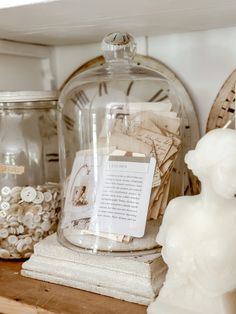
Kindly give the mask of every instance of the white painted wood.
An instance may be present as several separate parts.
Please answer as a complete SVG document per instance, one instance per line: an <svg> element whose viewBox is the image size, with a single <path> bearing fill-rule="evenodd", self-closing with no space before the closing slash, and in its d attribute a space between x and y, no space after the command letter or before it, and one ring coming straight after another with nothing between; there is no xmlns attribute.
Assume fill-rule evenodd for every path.
<svg viewBox="0 0 236 314"><path fill-rule="evenodd" d="M42 76L43 90L47 90L56 89L55 84L55 79L53 75L53 71L50 58L46 59L42 59L41 62L41 70Z"/></svg>
<svg viewBox="0 0 236 314"><path fill-rule="evenodd" d="M48 47L40 45L28 44L27 44L5 40L0 40L0 54L3 54L17 56L25 57L36 58L42 59L51 57L50 56L50 51Z"/></svg>
<svg viewBox="0 0 236 314"><path fill-rule="evenodd" d="M112 257L108 255L101 255L87 254L70 250L60 245L57 241L55 233L36 245L34 255L27 261L23 264L21 274L25 276L41 280L60 284L93 292L110 296L128 301L147 305L154 300L162 285L166 271L166 267L159 253L144 256L128 257Z"/></svg>
<svg viewBox="0 0 236 314"><path fill-rule="evenodd" d="M44 88L41 63L40 59L20 57L18 56L0 55L0 67L1 71L0 80L0 91L9 91L30 90L41 90Z"/></svg>
<svg viewBox="0 0 236 314"><path fill-rule="evenodd" d="M165 63L174 70L189 90L197 109L202 132L204 132L209 111L218 92L224 81L236 66L236 46L235 42L236 34L236 27L222 29L166 35L158 35L160 28L152 22L147 33L144 25L145 34L151 33L156 35L148 38L147 45L145 45L145 37L140 37L141 47L138 41L138 51L145 54L148 47L149 55L157 58ZM49 9L48 5L38 5L0 11L0 34L6 38L5 28L9 32L13 28L18 31L16 38L22 39L21 28L25 25L22 20L26 21L25 32L34 41L41 40L51 44L56 43L83 42L80 37L85 35L82 27L79 32L79 38L75 27L74 32L67 27L70 21L63 18L66 13L59 10L62 4L58 3L51 3L50 6L59 6L54 12L54 16L51 20L51 24L47 24L48 18L46 14L50 15L50 11L35 18L34 11L40 12ZM32 60L28 61L18 58L20 64L14 59L12 64L6 65L11 59L1 55L0 60L1 69L0 90L31 89L29 88L40 89L50 85L48 71L46 82L42 84L41 80L46 76L40 72L41 70L36 60L35 71L29 67L29 63L34 68ZM52 87L59 87L67 76L80 65L89 59L99 54L99 43L92 43L88 44L64 46L60 45L53 48L50 57L50 65L57 80L55 84L51 82ZM214 13L218 10L217 16L221 16L222 26L227 26L222 22L230 16L225 13L230 9L233 15L236 1L202 1L198 2L188 1L168 1L150 0L150 5L143 6L143 14L149 14L152 7L155 16L157 6L164 15L175 9L175 14L189 13L189 10L197 16L206 8L204 15L209 16L210 12ZM122 19L118 19L122 11L110 6L104 10L105 0L100 2L101 8L94 10L87 16L84 12L91 9L91 1L86 1L87 5L76 12L77 20L84 21L111 11L117 24L110 24L111 14L99 19L107 22L106 27L99 24L96 33L91 27L91 33L83 41L99 41L108 31L118 28L118 22L122 24L121 28L132 32L132 27ZM0 52L13 55L21 55L38 58L43 58L48 55L48 47L33 45L30 49L23 44L15 48L14 44L0 40ZM188 15L189 27L180 28L171 18L171 25L168 31L176 33L188 30L194 30L194 20ZM143 21L139 4L133 7L132 14L137 17L141 27ZM37 20L41 27L36 31L32 25L33 29L29 29L30 23L28 19ZM205 23L205 28L211 28L211 18L209 24ZM129 0L124 8L131 8ZM86 15L79 19L81 11ZM71 34L78 39L74 40L70 39ZM52 27L53 34L49 34ZM72 13L71 19L75 18ZM64 40L65 35L68 39ZM42 22L46 23L42 26ZM165 23L166 27L169 23ZM96 35L98 31L100 35Z"/></svg>
<svg viewBox="0 0 236 314"><path fill-rule="evenodd" d="M236 26L236 2L233 0L177 0L149 0L145 1L129 0L121 0L117 1L103 0L96 1L92 0L59 0L54 2L16 7L0 10L0 38L4 38L26 42L41 43L51 45L57 45L87 43L100 41L104 34L115 30L128 31L136 36L140 36L164 34L204 30L214 28Z"/></svg>
<svg viewBox="0 0 236 314"><path fill-rule="evenodd" d="M154 301L155 297L148 297L134 294L133 291L122 291L114 289L115 288L101 286L100 284L93 284L86 282L80 281L76 281L72 276L70 279L66 279L61 276L58 276L45 273L39 272L39 268L37 271L22 270L21 274L26 277L57 284L74 288L91 292L123 300L134 303L137 303L143 305L148 305ZM116 278L117 274L113 273L113 278ZM123 278L125 284L127 278ZM55 268L59 265L55 264Z"/></svg>
<svg viewBox="0 0 236 314"><path fill-rule="evenodd" d="M54 87L54 78L52 73L50 48L46 46L13 42L6 40L0 40L0 66L1 70L0 83L0 91L32 90L50 90Z"/></svg>

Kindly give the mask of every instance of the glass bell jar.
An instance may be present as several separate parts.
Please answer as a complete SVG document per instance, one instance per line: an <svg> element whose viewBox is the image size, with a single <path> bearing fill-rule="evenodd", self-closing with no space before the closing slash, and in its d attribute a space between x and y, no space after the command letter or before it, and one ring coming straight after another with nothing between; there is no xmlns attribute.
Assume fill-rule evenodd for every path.
<svg viewBox="0 0 236 314"><path fill-rule="evenodd" d="M102 50L106 64L85 71L72 78L64 87L59 98L59 114L58 119L60 153L60 167L63 192L63 210L58 231L59 240L63 245L76 250L87 250L88 252L119 255L126 254L145 254L157 248L156 237L165 208L170 198L183 193L183 156L181 152L181 139L183 134L182 119L182 102L171 83L159 73L149 68L137 65L133 61L136 51L136 45L132 36L126 33L112 33L105 37L102 43ZM178 176L173 182L173 168Z"/></svg>
<svg viewBox="0 0 236 314"><path fill-rule="evenodd" d="M32 254L34 245L48 235L54 232L57 228L60 201L58 155L58 147L56 118L57 104L57 93L44 91L36 92L1 92L0 95L0 258L10 259L27 258Z"/></svg>

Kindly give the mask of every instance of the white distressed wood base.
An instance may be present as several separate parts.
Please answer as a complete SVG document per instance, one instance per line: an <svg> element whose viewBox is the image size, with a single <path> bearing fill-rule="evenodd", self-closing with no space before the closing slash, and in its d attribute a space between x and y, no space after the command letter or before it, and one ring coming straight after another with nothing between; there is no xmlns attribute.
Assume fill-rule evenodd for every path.
<svg viewBox="0 0 236 314"><path fill-rule="evenodd" d="M166 267L159 253L144 256L128 257L117 257L87 254L75 252L62 246L57 241L55 234L45 239L35 246L35 252L31 258L23 264L22 275L28 277L93 292L136 303L148 305L154 300L160 289L164 280L166 271Z"/></svg>

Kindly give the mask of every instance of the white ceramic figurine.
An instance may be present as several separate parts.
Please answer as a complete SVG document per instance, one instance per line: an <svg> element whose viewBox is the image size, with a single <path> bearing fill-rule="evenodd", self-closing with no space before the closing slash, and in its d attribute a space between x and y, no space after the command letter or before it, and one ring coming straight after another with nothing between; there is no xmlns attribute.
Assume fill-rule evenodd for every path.
<svg viewBox="0 0 236 314"><path fill-rule="evenodd" d="M200 180L202 185L201 192L198 196L185 196L174 199L169 203L156 241L163 246L162 251L163 258L169 267L165 282L158 298L148 307L148 314L236 314L236 308L236 270L236 148L236 131L229 129L217 129L206 134L198 143L195 149L187 154L185 160L188 166Z"/></svg>

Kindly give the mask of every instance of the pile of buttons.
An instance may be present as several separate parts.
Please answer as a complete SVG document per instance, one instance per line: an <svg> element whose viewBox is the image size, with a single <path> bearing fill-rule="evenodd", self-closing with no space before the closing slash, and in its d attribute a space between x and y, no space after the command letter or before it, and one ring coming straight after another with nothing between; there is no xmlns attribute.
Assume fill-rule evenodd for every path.
<svg viewBox="0 0 236 314"><path fill-rule="evenodd" d="M48 184L35 187L28 186L24 187L16 186L12 188L6 186L1 189L0 202L0 258L6 258L4 259L28 258L33 252L33 246L42 239L56 231L59 217L60 205L60 199L59 184Z"/></svg>

